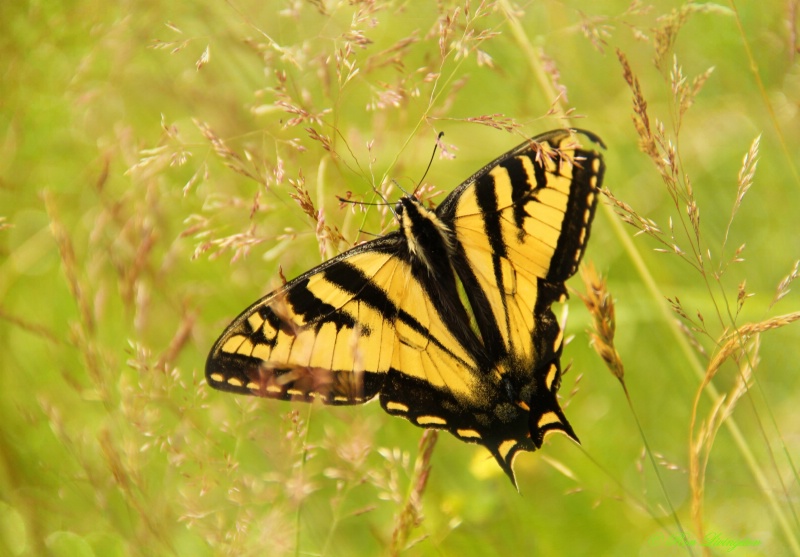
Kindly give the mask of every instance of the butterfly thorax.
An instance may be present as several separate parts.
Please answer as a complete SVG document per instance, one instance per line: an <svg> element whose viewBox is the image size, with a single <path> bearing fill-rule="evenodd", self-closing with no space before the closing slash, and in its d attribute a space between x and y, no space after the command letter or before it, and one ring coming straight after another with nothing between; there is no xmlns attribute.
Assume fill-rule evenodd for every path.
<svg viewBox="0 0 800 557"><path fill-rule="evenodd" d="M396 206L396 213L401 233L406 239L410 255L422 263L431 275L435 274L442 263L448 261L453 249L453 232L434 212L426 208L415 197L403 196Z"/></svg>

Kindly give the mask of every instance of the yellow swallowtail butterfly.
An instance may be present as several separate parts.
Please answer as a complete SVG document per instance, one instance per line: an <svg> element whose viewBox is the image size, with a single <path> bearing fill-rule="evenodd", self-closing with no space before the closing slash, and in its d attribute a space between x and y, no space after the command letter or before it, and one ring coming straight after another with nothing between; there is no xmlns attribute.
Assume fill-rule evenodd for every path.
<svg viewBox="0 0 800 557"><path fill-rule="evenodd" d="M557 430L578 441L557 400L561 372L562 332L550 305L566 297L565 281L575 273L586 246L605 166L599 152L579 146L578 134L602 146L600 139L587 131L556 130L532 138L485 166L452 191L434 211L426 208L413 196L402 197L395 208L400 229L351 249L314 268L257 301L238 316L215 343L206 362L207 383L219 390L279 399L346 405L363 403L377 397L386 413L403 417L420 427L445 429L461 440L484 445L516 486L512 463L518 451L539 449L546 434Z"/></svg>

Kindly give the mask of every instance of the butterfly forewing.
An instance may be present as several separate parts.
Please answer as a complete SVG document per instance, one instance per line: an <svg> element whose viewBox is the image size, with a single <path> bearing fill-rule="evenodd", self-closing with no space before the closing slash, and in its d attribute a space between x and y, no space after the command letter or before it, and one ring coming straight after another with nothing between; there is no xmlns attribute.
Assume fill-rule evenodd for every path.
<svg viewBox="0 0 800 557"><path fill-rule="evenodd" d="M466 290L475 297L486 296L497 328L484 319L485 337L499 333L507 350L522 355L532 355L533 346L524 332L535 333L537 314L533 311L542 279L555 283L562 282L574 274L585 247L597 199L597 186L602 177L602 161L596 152L578 148L574 136L564 131L555 131L536 138L499 158L460 186L439 208L438 212L445 221L452 221L464 259L460 266L465 281L476 280L477 284ZM491 345L490 338L485 338L485 344ZM476 305L486 305L478 299Z"/></svg>
<svg viewBox="0 0 800 557"><path fill-rule="evenodd" d="M602 158L596 151L579 147L575 134L563 129L538 136L493 161L456 188L435 211L429 211L413 198L402 198L399 206L400 230L346 252L286 284L245 310L222 334L209 355L205 372L210 385L221 390L287 400L320 401L329 404L356 404L380 395L381 406L390 414L402 416L418 426L447 429L458 438L486 446L514 483L512 460L520 450L535 450L548 432L559 431L577 440L555 397L560 383L561 330L549 306L565 296L564 281L575 273L586 246L603 173ZM593 134L582 132L590 141L601 143Z"/></svg>
<svg viewBox="0 0 800 557"><path fill-rule="evenodd" d="M425 286L415 276L406 259L385 248L395 237L387 237L358 247L305 274L265 297L242 313L217 341L209 357L206 373L210 385L223 390L281 399L316 400L331 404L351 404L365 402L376 395L387 371L393 367L432 386L467 395L471 390L470 380L478 369L462 344L454 340ZM406 308L402 301L412 301L412 307Z"/></svg>
<svg viewBox="0 0 800 557"><path fill-rule="evenodd" d="M266 296L242 313L226 330L212 349L207 364L206 374L210 385L223 390L281 399L319 400L331 404L350 404L363 402L375 396L391 363L396 339L393 323L399 309L375 281L374 276L397 288L407 280L403 262L390 254L394 237L385 237L370 249L356 248L289 282L282 288Z"/></svg>

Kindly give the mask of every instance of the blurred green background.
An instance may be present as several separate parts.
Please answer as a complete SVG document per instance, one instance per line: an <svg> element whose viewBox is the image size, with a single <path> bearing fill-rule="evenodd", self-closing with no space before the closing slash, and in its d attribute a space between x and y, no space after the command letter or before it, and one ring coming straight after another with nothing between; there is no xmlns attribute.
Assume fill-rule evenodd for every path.
<svg viewBox="0 0 800 557"><path fill-rule="evenodd" d="M582 446L551 436L542 451L517 458L518 495L485 450L442 434L432 456L430 478L400 551L403 555L798 555L799 346L796 291L771 304L800 255L798 154L800 150L797 0L706 4L602 2L449 3L301 1L77 2L2 2L0 16L0 555L380 555L399 549L392 539L410 492L421 430L383 413L378 404L336 409L245 398L209 391L202 370L210 345L235 314L273 287L356 242L392 227L391 214L380 208L340 209L336 194L372 202L374 186L393 200L418 186L439 131L451 157L437 157L423 182L444 193L524 137L562 126L587 127L608 144L606 184L616 198L659 227L664 240L623 223L604 197L586 257L605 276L616 305L616 342L632 404L589 344L590 317L577 295L571 295L562 397ZM626 58L642 92L653 131L661 124L676 152L677 202L673 200L653 160L639 149L632 98L617 52ZM731 222L744 157L760 135L757 171ZM675 97L711 67L715 68L684 112ZM691 418L704 373L716 360L722 363L711 383L724 400L703 392ZM693 202L701 215L696 234L685 206ZM705 466L701 490L690 455ZM721 425L712 442L700 426ZM679 300L685 319L672 310L666 299ZM578 276L569 285L584 292Z"/></svg>

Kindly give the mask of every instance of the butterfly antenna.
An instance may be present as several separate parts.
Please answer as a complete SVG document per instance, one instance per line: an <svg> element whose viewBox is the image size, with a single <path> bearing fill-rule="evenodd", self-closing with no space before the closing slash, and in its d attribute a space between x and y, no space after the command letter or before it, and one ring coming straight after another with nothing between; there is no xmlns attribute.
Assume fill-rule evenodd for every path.
<svg viewBox="0 0 800 557"><path fill-rule="evenodd" d="M346 204L370 206L386 206L391 204L380 194L381 193L376 191L376 194L380 197L382 201L376 202L367 202L340 196L338 195L335 196L338 201L343 205Z"/></svg>
<svg viewBox="0 0 800 557"><path fill-rule="evenodd" d="M341 205L347 204L371 206L388 206L390 210L394 213L394 209L392 205L377 188L373 188L373 192L381 198L382 202L372 202L358 201L337 195L336 197ZM440 145L440 140L445 135L443 131L438 134L428 165L417 186L414 191L409 194L396 180L393 180L394 185L406 196L413 196L424 180L428 173L432 165L436 152Z"/></svg>
<svg viewBox="0 0 800 557"><path fill-rule="evenodd" d="M429 162L425 171L413 193L417 192L416 191L423 182L429 171L431 167L437 150L440 144L440 140L445 135L443 131L438 134Z"/></svg>
<svg viewBox="0 0 800 557"><path fill-rule="evenodd" d="M391 212L396 215L393 205L388 201L380 191L373 187L373 191L382 201L370 202L353 199L337 195L335 196L340 204L340 208L343 208L346 204L357 205L372 207L388 207ZM378 236L378 235L367 232L360 228L361 233L371 234L374 236Z"/></svg>

